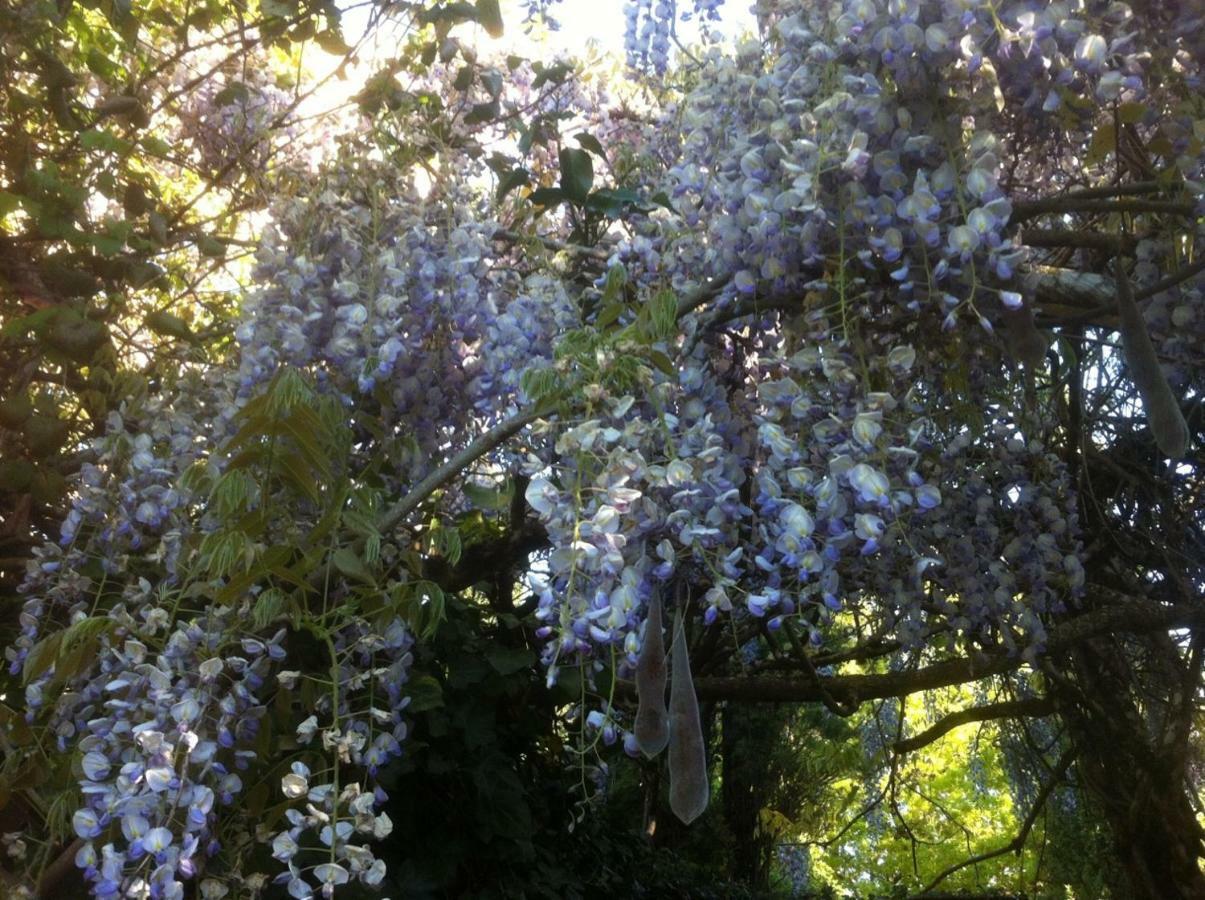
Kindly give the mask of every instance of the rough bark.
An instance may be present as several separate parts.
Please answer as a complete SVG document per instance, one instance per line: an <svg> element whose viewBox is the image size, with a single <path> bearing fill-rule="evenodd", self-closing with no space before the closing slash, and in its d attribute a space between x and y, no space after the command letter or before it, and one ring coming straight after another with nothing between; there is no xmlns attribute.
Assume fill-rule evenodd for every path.
<svg viewBox="0 0 1205 900"><path fill-rule="evenodd" d="M1190 799L1187 767L1189 730L1172 708L1184 705L1175 687L1163 698L1169 715L1160 715L1136 705L1140 679L1149 678L1160 662L1150 657L1156 653L1168 664L1178 656L1164 635L1141 641L1147 671L1141 674L1133 664L1134 648L1115 638L1096 638L1067 655L1063 672L1052 677L1052 695L1078 754L1078 773L1106 816L1119 860L1127 875L1133 900L1198 900L1205 897L1205 876L1200 869L1204 835ZM1186 681L1195 688L1200 662L1193 659Z"/></svg>

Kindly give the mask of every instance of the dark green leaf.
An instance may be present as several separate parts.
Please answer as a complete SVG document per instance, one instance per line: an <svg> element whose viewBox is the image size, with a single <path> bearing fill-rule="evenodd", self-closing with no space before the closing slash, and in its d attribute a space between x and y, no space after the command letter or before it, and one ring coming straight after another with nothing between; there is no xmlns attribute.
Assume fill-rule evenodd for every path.
<svg viewBox="0 0 1205 900"><path fill-rule="evenodd" d="M566 196L563 190L556 188L539 188L530 194L530 200L534 203L541 206L548 207L556 206L565 200Z"/></svg>
<svg viewBox="0 0 1205 900"><path fill-rule="evenodd" d="M520 167L512 170L501 177L496 192L496 197L500 200L513 190L529 183L529 174L527 170Z"/></svg>
<svg viewBox="0 0 1205 900"><path fill-rule="evenodd" d="M465 494L475 507L486 510L499 510L504 509L509 505L513 491L509 481L506 486L500 489L496 487L488 487L470 482L466 482L463 489Z"/></svg>
<svg viewBox="0 0 1205 900"><path fill-rule="evenodd" d="M560 183L565 195L571 200L577 203L585 203L593 183L593 166L590 154L583 150L565 147L561 149L559 157L561 174Z"/></svg>
<svg viewBox="0 0 1205 900"><path fill-rule="evenodd" d="M565 63L559 63L546 67L537 62L532 67L538 73L532 83L532 88L537 90L547 83L557 85L561 84L572 70L571 66Z"/></svg>
<svg viewBox="0 0 1205 900"><path fill-rule="evenodd" d="M225 256L227 247L225 243L209 235L202 235L197 240L197 248L202 255L213 258L222 258Z"/></svg>
<svg viewBox="0 0 1205 900"><path fill-rule="evenodd" d="M476 20L478 16L478 12L470 2L451 2L445 3L423 12L419 17L419 21L425 24L434 24L453 25Z"/></svg>
<svg viewBox="0 0 1205 900"><path fill-rule="evenodd" d="M327 53L338 56L342 56L351 52L353 48L346 43L340 31L336 28L329 28L316 34L314 38L315 42Z"/></svg>
<svg viewBox="0 0 1205 900"><path fill-rule="evenodd" d="M532 666L535 660L534 656L528 649L522 648L495 647L486 652L486 658L489 663L500 675L507 676Z"/></svg>
<svg viewBox="0 0 1205 900"><path fill-rule="evenodd" d="M191 330L185 321L176 315L163 311L153 311L146 316L145 321L147 326L153 331L160 334L185 340L189 340L193 336Z"/></svg>
<svg viewBox="0 0 1205 900"><path fill-rule="evenodd" d="M575 136L575 139L584 149L593 153L605 160L606 156L604 149L598 139L587 132L583 132Z"/></svg>
<svg viewBox="0 0 1205 900"><path fill-rule="evenodd" d="M498 98L501 94L503 87L503 79L501 73L496 69L491 68L484 70L481 74L481 83L493 98Z"/></svg>
<svg viewBox="0 0 1205 900"><path fill-rule="evenodd" d="M428 675L420 675L410 680L405 687L405 693L411 699L407 708L412 715L439 708L444 706L442 687L436 679Z"/></svg>
<svg viewBox="0 0 1205 900"><path fill-rule="evenodd" d="M19 195L6 191L0 190L0 218L2 218L20 207L22 199Z"/></svg>
<svg viewBox="0 0 1205 900"><path fill-rule="evenodd" d="M234 81L225 86L222 90L217 93L214 98L214 105L221 107L238 102L246 101L249 96L248 89L244 83L238 81Z"/></svg>
<svg viewBox="0 0 1205 900"><path fill-rule="evenodd" d="M491 121L499 115L502 107L497 99L487 103L479 103L474 105L466 115L464 119L464 124L469 125L479 124Z"/></svg>

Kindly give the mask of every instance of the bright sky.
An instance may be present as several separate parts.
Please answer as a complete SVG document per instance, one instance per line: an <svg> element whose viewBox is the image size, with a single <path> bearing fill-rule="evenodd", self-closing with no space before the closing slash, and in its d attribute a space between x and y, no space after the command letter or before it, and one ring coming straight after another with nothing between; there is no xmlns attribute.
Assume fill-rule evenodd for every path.
<svg viewBox="0 0 1205 900"><path fill-rule="evenodd" d="M623 55L625 20L623 10L626 0L562 0L553 9L553 14L561 24L561 30L550 35L546 46L554 52L583 55L590 40L596 40L603 51ZM751 11L751 0L728 0L721 9L723 19L716 30L730 40L744 31L755 31L756 23ZM516 2L504 2L504 20L518 23L523 15ZM683 43L689 46L695 39L697 34L693 22L679 27L678 34ZM509 31L522 32L521 26L513 26L501 40L505 43L511 36ZM692 9L694 5L688 0L679 0L679 8Z"/></svg>
<svg viewBox="0 0 1205 900"><path fill-rule="evenodd" d="M483 57L514 53L532 59L548 59L565 55L586 59L592 48L621 62L624 57L625 0L562 0L552 5L552 13L561 26L557 31L547 32L542 28L530 34L524 28L525 0L500 0L506 31L500 39L491 39L481 27L460 26L454 33L463 41L474 44ZM326 118L333 110L346 109L352 97L360 91L368 77L378 71L383 61L397 53L398 35L387 25L377 31L359 51L357 64L344 70L344 78L332 77L340 59L311 44L306 53L305 64L313 81L322 81L321 85L297 110L303 118ZM722 20L711 27L714 33L729 41L757 28L751 9L752 0L727 0L721 8ZM344 38L354 44L364 35L368 15L372 4L360 1L345 10L342 21ZM694 21L678 25L678 38L687 48L695 43L699 34ZM693 0L677 0L681 9L693 9Z"/></svg>
<svg viewBox="0 0 1205 900"><path fill-rule="evenodd" d="M486 54L492 51L500 54L512 52L549 57L560 55L585 57L592 41L603 54L624 55L625 0L561 0L552 6L553 15L562 27L557 31L548 33L542 43L537 43L523 30L524 10L522 0L502 0L501 6L507 33L497 40L490 39L482 29L476 29L479 49ZM712 29L729 40L757 27L751 9L751 0L728 0L721 8L722 20ZM343 20L346 39L353 40L363 32L368 8L361 6L345 13ZM695 22L681 24L678 29L679 39L688 46L695 42L698 33ZM370 51L362 61L371 70L374 56L388 54L393 48L389 39L383 38L375 52ZM462 27L456 33L467 39L473 33L470 29ZM681 8L693 9L692 0L678 0ZM324 66L316 64L315 69L324 70Z"/></svg>

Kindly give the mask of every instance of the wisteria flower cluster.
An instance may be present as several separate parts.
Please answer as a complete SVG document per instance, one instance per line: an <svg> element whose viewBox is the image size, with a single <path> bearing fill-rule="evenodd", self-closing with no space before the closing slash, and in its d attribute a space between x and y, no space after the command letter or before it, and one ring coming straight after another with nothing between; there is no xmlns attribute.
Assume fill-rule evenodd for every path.
<svg viewBox="0 0 1205 900"><path fill-rule="evenodd" d="M1059 459L1006 426L984 446L965 433L939 445L940 425L928 413L924 384L932 375L918 368L916 348L899 344L880 356L859 359L835 340L809 341L789 356L775 337L741 368L715 349L681 371L677 383L653 374L645 399L610 395L599 385L588 418L560 431L554 468L535 470L526 495L554 544L546 572L533 576L550 682L569 664L597 670L611 658L624 670L635 665L647 603L653 592L672 580L691 585L705 626L726 617L763 621L772 632L789 616L820 642L828 622L847 608L889 625L906 646L919 647L936 630L973 638L1000 629L1016 652L1037 653L1044 638L1041 613L1059 609L1083 588L1075 515ZM866 391L863 376L884 385L913 377L918 383L903 391ZM610 722L610 710L595 710Z"/></svg>
<svg viewBox="0 0 1205 900"><path fill-rule="evenodd" d="M236 801L250 778L259 778L277 759L264 756L260 735L268 703L289 705L308 682L320 681L322 693L309 710L323 717L322 741L308 757L339 773L342 810L353 827L386 796L372 787L380 770L401 754L411 638L401 619L350 615L309 625L325 636L329 662L286 670L291 630L279 625L285 597L279 589L252 588L235 600L216 600L223 582L204 579L207 541L230 532L230 520L260 505L254 493L239 500L230 487L247 484L246 473L215 447L243 426L235 373L218 371L208 378L181 377L176 395L110 417L108 434L95 442L60 542L40 549L22 589L28 596L21 618L22 633L7 653L12 673L24 675L26 719L58 751L73 760L83 804L71 816L71 828L82 843L76 859L97 896L183 897L185 883L200 876L203 896L255 894L269 879L260 873L243 873L242 859L263 836ZM338 810L331 808L340 838L332 864L367 884L379 884L384 871L365 848L347 843ZM299 898L305 878L316 878L329 896L331 870L301 859L285 868L291 891ZM292 514L274 525L279 540L288 540L289 529L320 514L310 502L293 501ZM301 751L319 729L313 716L287 740ZM282 409L300 398L274 381L263 389L283 394ZM387 834L387 821L374 816L369 838ZM290 504L288 493L276 493L275 504ZM348 588L337 581L332 588L341 596Z"/></svg>
<svg viewBox="0 0 1205 900"><path fill-rule="evenodd" d="M286 810L287 827L272 838L273 857L288 867L277 878L294 898L331 897L336 887L354 880L372 888L381 885L387 868L362 841L385 839L393 829L388 815L377 811L387 798L385 791L346 777L348 772L364 772L370 783L389 761L398 757L408 729L401 715L409 700L402 694L412 657L409 650L413 640L400 621L395 619L380 633L360 622L338 634L334 644L339 662L333 693L319 697L315 712L297 727L297 739L304 747L319 737L327 768L315 773L302 761L293 762L289 772L280 779L281 792L288 801L304 802L304 806ZM282 682L300 677L295 671L278 675Z"/></svg>
<svg viewBox="0 0 1205 900"><path fill-rule="evenodd" d="M98 896L183 897L183 883L204 868L204 861L219 849L216 824L219 807L231 805L244 786L240 774L256 757L250 748L266 709L260 699L272 665L284 657L283 629L266 642L245 640L237 654L223 648L236 608L216 609L163 633L170 616L166 608L143 605L138 621L118 607L109 614L114 630L101 641L100 659L92 677L77 693L60 696L51 724L57 719L59 732L78 735L85 805L74 813L72 822L76 835L85 842L75 857Z"/></svg>
<svg viewBox="0 0 1205 900"><path fill-rule="evenodd" d="M263 286L249 297L237 336L241 351L240 385L244 393L258 388L282 365L310 368L349 404L379 405L390 422L405 422L409 478L418 478L451 446L461 445L486 421L495 420L520 403L519 377L524 370L552 357L552 337L575 324L579 316L562 283L543 275L503 283L489 271L497 255L491 241L496 228L468 191L421 203L411 188L385 167L371 166L365 171L333 171L330 184L314 198L286 200L277 209L275 223L260 252L256 279Z"/></svg>
<svg viewBox="0 0 1205 900"><path fill-rule="evenodd" d="M249 64L241 67L237 73L224 73L224 77L206 79L198 88L188 93L179 111L179 119L184 136L190 139L204 170L226 183L242 172L263 171L281 145L281 139L290 135L283 127L293 106L291 96L271 81L267 74L271 70L266 66Z"/></svg>

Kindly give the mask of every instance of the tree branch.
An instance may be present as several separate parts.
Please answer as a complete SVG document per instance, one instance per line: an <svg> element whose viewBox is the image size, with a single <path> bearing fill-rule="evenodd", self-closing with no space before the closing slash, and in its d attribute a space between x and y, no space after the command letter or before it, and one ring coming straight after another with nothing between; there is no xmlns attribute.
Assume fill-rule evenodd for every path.
<svg viewBox="0 0 1205 900"><path fill-rule="evenodd" d="M397 525L442 486L477 459L498 446L547 413L548 409L537 409L517 414L493 427L473 440L463 449L421 481L403 498L383 514L377 525L378 530L383 534L393 530Z"/></svg>
<svg viewBox="0 0 1205 900"><path fill-rule="evenodd" d="M1101 185L1070 190L1056 197L1039 199L1071 199L1075 200L1109 198L1125 196L1152 194L1167 191L1169 186L1156 180L1150 180L1115 184Z"/></svg>
<svg viewBox="0 0 1205 900"><path fill-rule="evenodd" d="M953 865L944 870L917 894L912 896L917 899L932 897L931 891L940 883L956 872L973 865L1013 852L1018 853L1022 850L1030 832L1049 797L1069 768L1075 757L1075 750L1067 749L1056 763L1049 779L1044 783L1018 833L1009 843L993 850L984 852Z"/></svg>
<svg viewBox="0 0 1205 900"><path fill-rule="evenodd" d="M966 724L1022 716L1039 717L1049 715L1055 711L1053 702L1048 697L1004 702L963 709L945 716L923 732L905 740L897 741L892 747L897 754L906 754L933 743L952 730Z"/></svg>
<svg viewBox="0 0 1205 900"><path fill-rule="evenodd" d="M1190 279L1205 270L1205 254L1201 259L1184 267L1161 280L1135 293L1134 300L1140 301L1170 289Z"/></svg>
<svg viewBox="0 0 1205 900"><path fill-rule="evenodd" d="M1040 312L1056 319L1069 317L1079 321L1091 320L1095 324L1117 328L1116 303L1117 288L1115 280L1097 273L1046 267L1036 267L1024 277L1025 290L1036 297ZM1156 282L1133 293L1135 301L1140 302L1182 284L1205 271L1205 256Z"/></svg>
<svg viewBox="0 0 1205 900"><path fill-rule="evenodd" d="M61 897L60 888L60 882L75 869L75 856L83 845L83 841L77 837L73 842L66 847L43 871L38 881L36 897L40 900L49 900L54 897Z"/></svg>
<svg viewBox="0 0 1205 900"><path fill-rule="evenodd" d="M695 683L698 698L705 700L731 700L739 702L824 702L824 693L844 704L902 697L913 693L961 684L1019 669L1026 661L1019 656L1001 653L979 655L940 662L909 672L861 675L838 675L816 681L810 678L781 678L770 676L730 676L697 678ZM1080 642L1103 633L1144 633L1164 629L1205 627L1205 608L1197 606L1169 606L1108 591L1114 602L1062 623L1049 632L1045 653L1052 655L1063 653ZM616 684L617 694L635 697L634 685L622 680Z"/></svg>
<svg viewBox="0 0 1205 900"><path fill-rule="evenodd" d="M1025 228L1019 233L1020 242L1031 247L1069 247L1098 250L1114 255L1130 250L1135 242L1133 238L1093 231L1055 228Z"/></svg>
<svg viewBox="0 0 1205 900"><path fill-rule="evenodd" d="M1018 201L1013 203L1011 222L1018 223L1047 214L1082 213L1128 213L1133 214L1148 213L1192 217L1195 203L1187 200L1127 199L1103 199L1062 196L1029 201Z"/></svg>
<svg viewBox="0 0 1205 900"><path fill-rule="evenodd" d="M556 252L564 252L579 256L583 256L604 263L609 259L613 251L611 247L605 246L591 246L566 242L553 238L536 234L527 235L513 230L500 228L495 231L491 236L494 241L511 245L519 245L527 241L535 241L547 249Z"/></svg>

